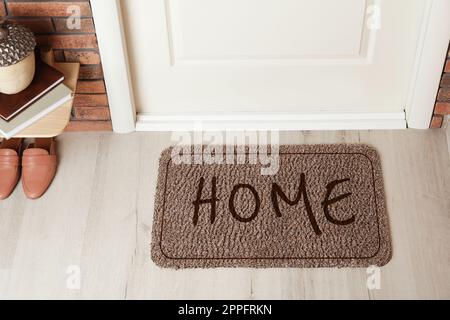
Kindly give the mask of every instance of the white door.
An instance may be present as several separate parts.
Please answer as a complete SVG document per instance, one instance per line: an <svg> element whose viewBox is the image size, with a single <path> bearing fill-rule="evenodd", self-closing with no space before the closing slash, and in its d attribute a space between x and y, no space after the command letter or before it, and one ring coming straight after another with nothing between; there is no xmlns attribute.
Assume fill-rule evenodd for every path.
<svg viewBox="0 0 450 320"><path fill-rule="evenodd" d="M402 117L405 107L426 8L427 0L157 0L122 0L122 6L129 58L137 111L150 116L215 115L233 114L259 117L263 114L284 115L291 117L301 114L321 114L332 117L349 114L387 114L393 118Z"/></svg>

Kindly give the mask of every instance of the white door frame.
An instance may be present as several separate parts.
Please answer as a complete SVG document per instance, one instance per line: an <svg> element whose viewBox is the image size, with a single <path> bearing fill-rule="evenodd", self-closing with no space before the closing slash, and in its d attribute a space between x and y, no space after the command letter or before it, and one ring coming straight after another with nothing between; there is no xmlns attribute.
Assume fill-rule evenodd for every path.
<svg viewBox="0 0 450 320"><path fill-rule="evenodd" d="M449 0L427 0L427 8L423 21L421 35L416 54L413 79L411 81L405 113L355 113L333 114L240 114L214 115L200 114L196 115L158 116L143 114L136 115L136 111L125 37L120 0L91 0L92 7L110 105L114 132L123 133L142 131L197 130L201 124L201 129L230 130L324 130L399 129L405 128L428 129L431 120L450 38Z"/></svg>
<svg viewBox="0 0 450 320"><path fill-rule="evenodd" d="M136 111L130 70L129 68L128 55L122 17L122 13L120 0L91 0L91 4L102 63L104 75L108 96L113 129L117 133L127 133L135 131L136 117Z"/></svg>

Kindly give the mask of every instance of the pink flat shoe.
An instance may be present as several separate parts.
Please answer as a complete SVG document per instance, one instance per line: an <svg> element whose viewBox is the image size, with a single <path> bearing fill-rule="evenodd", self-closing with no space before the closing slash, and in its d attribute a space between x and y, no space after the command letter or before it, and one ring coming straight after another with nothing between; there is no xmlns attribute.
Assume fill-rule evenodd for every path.
<svg viewBox="0 0 450 320"><path fill-rule="evenodd" d="M22 184L25 195L30 199L38 199L45 193L51 184L55 176L57 167L56 144L55 139L36 139L34 143L28 146L28 148L24 151L22 159Z"/></svg>
<svg viewBox="0 0 450 320"><path fill-rule="evenodd" d="M15 188L20 178L20 155L22 147L23 141L22 139L13 139L9 140L4 140L0 145L0 200L6 199L11 195Z"/></svg>

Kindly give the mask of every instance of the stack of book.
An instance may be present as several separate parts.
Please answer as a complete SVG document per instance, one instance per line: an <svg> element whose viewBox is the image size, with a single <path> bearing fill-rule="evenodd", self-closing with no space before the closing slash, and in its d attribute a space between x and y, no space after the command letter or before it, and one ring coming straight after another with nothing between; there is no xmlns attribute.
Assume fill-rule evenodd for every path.
<svg viewBox="0 0 450 320"><path fill-rule="evenodd" d="M2 136L8 139L19 133L68 101L72 98L72 92L67 86L63 84L64 79L64 75L54 68L39 60L36 65L36 71L33 81L28 88L18 94L12 95L0 94L0 132Z"/></svg>

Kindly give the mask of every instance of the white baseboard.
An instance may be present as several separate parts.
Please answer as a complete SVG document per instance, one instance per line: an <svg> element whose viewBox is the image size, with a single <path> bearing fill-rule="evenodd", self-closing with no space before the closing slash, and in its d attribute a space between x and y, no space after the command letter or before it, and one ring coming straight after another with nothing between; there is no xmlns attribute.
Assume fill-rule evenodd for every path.
<svg viewBox="0 0 450 320"><path fill-rule="evenodd" d="M138 114L136 126L136 131L198 131L202 130L207 131L244 130L248 131L259 130L276 130L283 131L306 130L310 131L315 130L371 130L404 129L408 128L404 111L396 113L345 113L285 114L278 113L270 114L222 114L208 115L204 114L194 115L162 115Z"/></svg>

